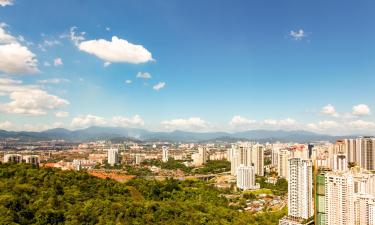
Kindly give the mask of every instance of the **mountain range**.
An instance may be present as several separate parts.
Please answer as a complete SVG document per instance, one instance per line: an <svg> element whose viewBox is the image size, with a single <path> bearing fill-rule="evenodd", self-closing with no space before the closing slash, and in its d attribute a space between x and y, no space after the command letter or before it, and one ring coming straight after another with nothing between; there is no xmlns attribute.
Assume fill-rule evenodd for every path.
<svg viewBox="0 0 375 225"><path fill-rule="evenodd" d="M334 141L338 139L354 137L355 136L332 136L323 134L319 134L307 131L299 130L290 131L282 130L251 130L233 133L225 132L192 132L177 130L170 132L155 132L144 129L116 127L103 127L93 126L88 128L77 130L70 130L62 128L51 129L39 132L19 131L12 131L0 130L0 139L15 138L25 141L59 140L64 140L73 142L77 142L93 140L129 139L137 141L159 141L182 142L204 142L208 141L215 142L220 142L224 141L229 142L235 142L241 140L246 140L262 142L273 142L277 141L286 142L296 142L303 143L319 141Z"/></svg>

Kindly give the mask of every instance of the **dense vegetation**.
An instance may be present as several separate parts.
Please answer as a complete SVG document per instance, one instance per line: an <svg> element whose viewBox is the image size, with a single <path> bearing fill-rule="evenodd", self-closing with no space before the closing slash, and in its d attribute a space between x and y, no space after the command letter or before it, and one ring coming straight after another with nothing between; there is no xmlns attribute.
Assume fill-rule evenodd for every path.
<svg viewBox="0 0 375 225"><path fill-rule="evenodd" d="M287 194L288 190L288 183L286 179L282 178L278 179L275 185L273 184L267 183L266 180L268 178L262 177L257 177L256 180L257 183L259 183L261 188L268 189L272 191L275 195L277 195L281 196Z"/></svg>
<svg viewBox="0 0 375 225"><path fill-rule="evenodd" d="M146 160L142 162L142 165L156 166L161 168L162 169L175 170L179 169L185 172L186 173L190 173L192 169L191 167L188 167L181 162L182 161L175 160L170 158L167 162L163 162L159 160Z"/></svg>
<svg viewBox="0 0 375 225"><path fill-rule="evenodd" d="M175 170L179 169L185 172L185 173L198 174L204 174L219 173L223 172L230 171L230 164L231 163L226 160L218 160L208 161L201 167L195 169L191 167L188 167L185 165L180 161L172 159L170 159L166 162L163 162L159 160L146 160L141 164L143 165L147 165L151 166L151 165L159 167L163 169Z"/></svg>
<svg viewBox="0 0 375 225"><path fill-rule="evenodd" d="M231 165L229 161L225 160L215 160L211 161L207 161L207 163L202 167L195 170L193 171L196 173L201 174L218 173L230 171L231 167Z"/></svg>
<svg viewBox="0 0 375 225"><path fill-rule="evenodd" d="M30 165L0 164L0 224L260 224L264 225L277 224L277 220L284 215L285 211L275 213L259 214L242 213L235 209L229 207L226 199L220 196L221 192L201 181L179 181L171 179L164 181L147 180L138 178L124 184L108 179L104 180L93 177L84 172L64 171L53 169L40 169Z"/></svg>

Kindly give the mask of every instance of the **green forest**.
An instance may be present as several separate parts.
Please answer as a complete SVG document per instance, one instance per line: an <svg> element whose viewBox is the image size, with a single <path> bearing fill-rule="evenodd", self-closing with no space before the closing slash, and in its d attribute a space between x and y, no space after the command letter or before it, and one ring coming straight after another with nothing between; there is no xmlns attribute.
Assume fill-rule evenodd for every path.
<svg viewBox="0 0 375 225"><path fill-rule="evenodd" d="M104 180L91 176L85 172L63 171L56 169L46 169L24 164L0 164L0 224L143 224L167 224L171 225L180 224L253 224L266 225L277 224L279 219L286 214L285 210L273 213L263 213L253 214L239 211L238 209L229 207L227 199L219 196L223 192L202 181L190 180L181 181L170 179L164 181L148 180L137 178L125 183L121 183L108 179Z"/></svg>

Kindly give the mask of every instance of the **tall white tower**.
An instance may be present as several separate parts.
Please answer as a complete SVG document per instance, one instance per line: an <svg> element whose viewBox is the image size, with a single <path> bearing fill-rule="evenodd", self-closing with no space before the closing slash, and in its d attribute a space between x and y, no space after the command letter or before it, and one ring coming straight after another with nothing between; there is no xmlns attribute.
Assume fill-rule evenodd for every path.
<svg viewBox="0 0 375 225"><path fill-rule="evenodd" d="M162 160L163 162L167 162L169 158L169 150L167 146L163 146L162 149Z"/></svg>
<svg viewBox="0 0 375 225"><path fill-rule="evenodd" d="M288 194L288 215L292 217L297 218L307 219L313 216L314 212L313 207L312 178L312 164L311 160L303 160L300 158L290 158L289 161L289 171Z"/></svg>
<svg viewBox="0 0 375 225"><path fill-rule="evenodd" d="M119 163L119 157L118 155L119 153L117 148L112 148L108 149L107 153L108 163L109 165L114 166L114 165Z"/></svg>

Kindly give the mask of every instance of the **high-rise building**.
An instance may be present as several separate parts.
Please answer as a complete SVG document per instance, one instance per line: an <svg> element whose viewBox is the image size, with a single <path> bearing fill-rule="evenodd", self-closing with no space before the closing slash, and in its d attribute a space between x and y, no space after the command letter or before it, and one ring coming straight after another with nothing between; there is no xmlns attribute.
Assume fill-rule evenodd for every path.
<svg viewBox="0 0 375 225"><path fill-rule="evenodd" d="M375 200L374 196L366 194L357 194L355 200L354 204L355 212L355 221L353 224L367 225L371 224L370 221L370 214L372 210L371 208L373 207L374 201Z"/></svg>
<svg viewBox="0 0 375 225"><path fill-rule="evenodd" d="M279 155L278 170L278 176L286 179L287 181L289 178L289 160L288 162L289 156L289 151L287 150L280 150Z"/></svg>
<svg viewBox="0 0 375 225"><path fill-rule="evenodd" d="M255 174L259 176L264 176L264 146L259 144L257 144L253 146L251 150L251 154L252 155L248 154L248 158L250 155L251 159L252 160L247 160L251 162L251 165L253 165L255 170ZM249 162L247 162L247 165L249 165Z"/></svg>
<svg viewBox="0 0 375 225"><path fill-rule="evenodd" d="M242 164L237 168L237 187L243 190L254 189L259 189L259 184L256 184L255 181L255 176L254 167L252 166L246 166Z"/></svg>
<svg viewBox="0 0 375 225"><path fill-rule="evenodd" d="M341 171L343 172L348 170L348 166L346 156L345 154L340 154L340 153L338 154L334 154L333 157L333 168L331 168L335 171Z"/></svg>
<svg viewBox="0 0 375 225"><path fill-rule="evenodd" d="M368 170L375 170L375 138L371 137L363 137L361 140L361 164L360 162L361 168Z"/></svg>
<svg viewBox="0 0 375 225"><path fill-rule="evenodd" d="M299 158L289 158L289 171L288 194L288 216L283 218L279 222L280 225L300 224L304 221L310 219L314 214L313 206L312 179L312 161Z"/></svg>
<svg viewBox="0 0 375 225"><path fill-rule="evenodd" d="M201 155L203 164L205 164L207 161L207 149L204 147L199 147L198 149L198 153Z"/></svg>
<svg viewBox="0 0 375 225"><path fill-rule="evenodd" d="M119 160L119 153L117 148L111 148L107 150L107 154L108 162L109 165L113 166L117 164L118 164Z"/></svg>
<svg viewBox="0 0 375 225"><path fill-rule="evenodd" d="M167 146L163 146L162 149L162 160L163 162L167 162L169 158L169 151Z"/></svg>
<svg viewBox="0 0 375 225"><path fill-rule="evenodd" d="M333 225L349 225L354 224L355 219L354 200L354 182L353 177L350 173L334 172L327 172L325 176L325 204L326 224Z"/></svg>

